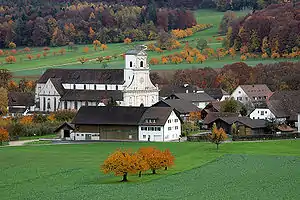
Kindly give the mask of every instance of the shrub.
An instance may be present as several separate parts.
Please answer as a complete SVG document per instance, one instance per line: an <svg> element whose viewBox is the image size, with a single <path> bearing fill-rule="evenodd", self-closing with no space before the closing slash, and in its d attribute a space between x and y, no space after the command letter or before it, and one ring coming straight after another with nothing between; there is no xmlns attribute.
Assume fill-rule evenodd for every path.
<svg viewBox="0 0 300 200"><path fill-rule="evenodd" d="M56 121L61 122L71 121L75 116L76 114L76 110L59 110L61 111L56 111L54 114Z"/></svg>

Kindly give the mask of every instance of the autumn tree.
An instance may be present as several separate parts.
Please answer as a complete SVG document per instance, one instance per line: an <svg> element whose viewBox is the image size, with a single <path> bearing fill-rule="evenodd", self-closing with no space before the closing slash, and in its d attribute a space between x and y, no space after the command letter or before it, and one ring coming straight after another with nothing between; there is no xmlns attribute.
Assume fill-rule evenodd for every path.
<svg viewBox="0 0 300 200"><path fill-rule="evenodd" d="M165 64L169 62L169 61L168 57L163 56L161 59L162 64Z"/></svg>
<svg viewBox="0 0 300 200"><path fill-rule="evenodd" d="M90 52L89 51L89 48L87 46L83 48L83 52L86 53Z"/></svg>
<svg viewBox="0 0 300 200"><path fill-rule="evenodd" d="M233 48L229 48L229 53L233 60L235 58L236 54L236 50Z"/></svg>
<svg viewBox="0 0 300 200"><path fill-rule="evenodd" d="M247 60L247 56L243 55L241 55L240 58L240 60L244 61Z"/></svg>
<svg viewBox="0 0 300 200"><path fill-rule="evenodd" d="M88 61L88 58L82 57L81 57L77 59L81 64L83 64Z"/></svg>
<svg viewBox="0 0 300 200"><path fill-rule="evenodd" d="M197 54L196 57L196 62L200 62L202 64L206 59L206 57L205 56L201 54Z"/></svg>
<svg viewBox="0 0 300 200"><path fill-rule="evenodd" d="M219 128L219 130L214 122L212 129L212 131L209 135L208 133L208 139L213 143L217 145L217 150L219 149L219 145L229 137L227 135L223 128Z"/></svg>
<svg viewBox="0 0 300 200"><path fill-rule="evenodd" d="M16 48L16 44L14 42L10 42L8 45L9 48L11 49L15 49Z"/></svg>
<svg viewBox="0 0 300 200"><path fill-rule="evenodd" d="M9 64L15 63L16 61L16 60L15 56L9 56L5 58L5 61Z"/></svg>
<svg viewBox="0 0 300 200"><path fill-rule="evenodd" d="M96 52L97 50L97 48L101 46L101 42L98 40L94 40L93 43L93 47Z"/></svg>
<svg viewBox="0 0 300 200"><path fill-rule="evenodd" d="M148 164L150 169L151 169L153 174L156 174L156 170L161 169L162 167L166 167L164 165L164 158L163 153L159 150L155 148L151 147L143 147L138 150L138 152Z"/></svg>
<svg viewBox="0 0 300 200"><path fill-rule="evenodd" d="M109 47L105 44L103 44L102 43L101 48L103 51L107 49Z"/></svg>
<svg viewBox="0 0 300 200"><path fill-rule="evenodd" d="M101 169L105 174L112 173L116 176L121 176L123 177L122 182L127 182L128 180L127 178L128 174L134 174L138 172L138 170L136 167L137 161L139 161L139 160L136 155L135 155L131 152L128 150L118 150L113 153L105 160L103 166L102 164Z"/></svg>
<svg viewBox="0 0 300 200"><path fill-rule="evenodd" d="M164 166L166 171L167 170L169 166L170 167L174 165L174 160L175 158L172 154L169 149L166 149L166 150L162 152L163 156L163 168Z"/></svg>
<svg viewBox="0 0 300 200"><path fill-rule="evenodd" d="M29 115L27 116L23 116L20 120L20 124L27 125L34 123L33 122L33 116Z"/></svg>
<svg viewBox="0 0 300 200"><path fill-rule="evenodd" d="M34 57L30 54L28 54L25 56L29 59L27 60L32 60L33 58Z"/></svg>
<svg viewBox="0 0 300 200"><path fill-rule="evenodd" d="M94 40L95 36L95 31L91 28L93 27L89 27L89 34L88 35L91 40Z"/></svg>
<svg viewBox="0 0 300 200"><path fill-rule="evenodd" d="M5 142L9 141L9 133L8 132L5 128L1 127L0 128L0 146L4 145L3 144L3 142Z"/></svg>
<svg viewBox="0 0 300 200"><path fill-rule="evenodd" d="M0 87L0 114L3 113L1 114L5 114L7 113L8 103L8 94L6 89L2 87Z"/></svg>
<svg viewBox="0 0 300 200"><path fill-rule="evenodd" d="M156 58L151 58L149 62L150 64L155 65L159 64L159 60Z"/></svg>
<svg viewBox="0 0 300 200"><path fill-rule="evenodd" d="M36 59L40 59L41 55L42 54L37 54L36 57Z"/></svg>
<svg viewBox="0 0 300 200"><path fill-rule="evenodd" d="M129 44L133 41L129 38L125 38L124 40L124 44Z"/></svg>

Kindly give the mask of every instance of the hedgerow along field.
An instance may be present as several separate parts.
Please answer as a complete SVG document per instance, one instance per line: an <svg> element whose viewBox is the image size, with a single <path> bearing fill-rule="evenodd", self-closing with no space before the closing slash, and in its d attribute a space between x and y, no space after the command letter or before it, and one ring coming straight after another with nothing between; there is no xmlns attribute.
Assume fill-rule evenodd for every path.
<svg viewBox="0 0 300 200"><path fill-rule="evenodd" d="M252 142L229 143L221 145L218 152L214 144L206 143L107 143L60 145L29 146L17 147L0 147L0 189L1 199L114 199L296 199L300 194L298 188L300 177L300 150L300 140L288 140L286 141ZM120 183L121 178L103 174L100 170L100 166L108 155L118 148L128 148L135 150L143 146L154 146L161 149L169 148L176 158L174 167L166 171L160 169L157 175L144 174L140 179L137 175L128 175L129 183Z"/></svg>
<svg viewBox="0 0 300 200"><path fill-rule="evenodd" d="M143 42L134 42L130 44L116 43L112 44L108 44L108 49L104 51L94 51L92 45L78 45L78 51L68 51L66 47L54 47L50 48L49 55L45 58L42 57L38 59L27 60L26 53L19 55L15 55L17 62L13 64L5 64L5 57L1 57L0 59L4 64L0 68L6 68L13 72L14 78L19 78L23 77L36 79L38 77L48 68L54 67L73 68L100 68L104 66L95 60L99 56L108 56L119 55L139 44L148 44L156 41L145 41ZM196 33L189 37L178 40L182 43L182 48L169 51L166 51L162 54L155 52L149 52L149 60L152 58L160 58L163 56L169 55L182 50L185 43L188 42L191 47L196 47L196 39L201 38L208 40L210 39L209 46L214 49L219 48L222 46L221 42L214 39L218 36L218 30L219 24L224 14L223 12L219 12L212 10L202 10L195 11L196 18L199 24L213 24L213 27ZM234 60L228 55L220 60L211 57L202 64L198 63L189 64L185 62L180 64L164 64L152 65L150 69L157 70L171 70L198 67L206 67L219 68L224 66L224 64L229 64L240 61L239 54ZM249 59L245 61L249 65L253 66L260 63L269 63L281 61L285 61L288 59L279 59L275 60L271 59L267 59L263 60L259 59ZM111 60L108 64L109 68L124 68L124 60L119 56L117 57L119 58ZM43 52L43 48L32 48L30 53L34 56ZM57 52L63 48L67 50L65 55L59 55L53 56L52 53ZM82 65L76 60L81 57L84 57L90 60ZM237 16L245 16L250 11L236 11ZM89 52L85 53L83 51L85 46L89 47Z"/></svg>

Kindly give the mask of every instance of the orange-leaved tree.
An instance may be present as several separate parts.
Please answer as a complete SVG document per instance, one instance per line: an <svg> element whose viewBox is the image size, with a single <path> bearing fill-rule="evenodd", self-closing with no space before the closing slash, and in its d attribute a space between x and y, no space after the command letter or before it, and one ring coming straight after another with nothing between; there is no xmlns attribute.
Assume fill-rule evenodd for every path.
<svg viewBox="0 0 300 200"><path fill-rule="evenodd" d="M125 44L129 44L133 41L129 38L125 38L124 41Z"/></svg>
<svg viewBox="0 0 300 200"><path fill-rule="evenodd" d="M10 64L17 62L16 61L16 60L15 56L9 56L5 58L5 61Z"/></svg>
<svg viewBox="0 0 300 200"><path fill-rule="evenodd" d="M9 140L9 135L8 131L4 128L0 127L0 146L4 145L3 144L3 142L5 142Z"/></svg>
<svg viewBox="0 0 300 200"><path fill-rule="evenodd" d="M159 64L159 60L156 58L151 58L149 63L153 65L155 65Z"/></svg>
<svg viewBox="0 0 300 200"><path fill-rule="evenodd" d="M133 153L128 150L118 150L113 153L105 160L103 165L101 166L101 170L106 174L110 173L114 173L114 175L123 177L122 182L124 182L128 181L127 176L129 175L127 174L132 174L137 173L136 162L137 164L137 157Z"/></svg>
<svg viewBox="0 0 300 200"><path fill-rule="evenodd" d="M23 116L20 120L20 124L27 125L32 124L33 120L33 116L27 115L29 116Z"/></svg>
<svg viewBox="0 0 300 200"><path fill-rule="evenodd" d="M217 149L219 149L219 144L220 144L227 139L228 136L227 135L223 128L219 128L219 130L214 122L212 129L212 131L209 135L208 133L208 139L213 143L217 145Z"/></svg>
<svg viewBox="0 0 300 200"><path fill-rule="evenodd" d="M109 47L105 44L103 44L102 43L101 48L103 51L107 49Z"/></svg>
<svg viewBox="0 0 300 200"><path fill-rule="evenodd" d="M149 169L151 169L153 174L156 174L156 170L161 169L163 166L164 168L164 157L163 153L159 150L155 148L151 147L143 147L138 150L138 152L148 164L149 165Z"/></svg>
<svg viewBox="0 0 300 200"><path fill-rule="evenodd" d="M169 149L167 149L161 153L163 153L163 164L165 168L166 171L168 169L166 168L173 166L174 164L174 160L175 158L172 154Z"/></svg>

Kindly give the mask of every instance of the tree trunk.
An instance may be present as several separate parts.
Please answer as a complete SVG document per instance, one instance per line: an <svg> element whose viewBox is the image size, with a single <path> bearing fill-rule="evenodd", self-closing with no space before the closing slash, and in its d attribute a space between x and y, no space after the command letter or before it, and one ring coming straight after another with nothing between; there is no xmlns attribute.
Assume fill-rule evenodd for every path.
<svg viewBox="0 0 300 200"><path fill-rule="evenodd" d="M219 148L219 143L217 143L217 151Z"/></svg>
<svg viewBox="0 0 300 200"><path fill-rule="evenodd" d="M152 169L152 173L155 174L156 174L156 170L154 169Z"/></svg>
<svg viewBox="0 0 300 200"><path fill-rule="evenodd" d="M128 181L127 178L127 172L125 172L123 176L123 178L122 182L127 182Z"/></svg>
<svg viewBox="0 0 300 200"><path fill-rule="evenodd" d="M165 170L167 170L167 168L169 167L165 166Z"/></svg>
<svg viewBox="0 0 300 200"><path fill-rule="evenodd" d="M139 177L141 177L142 172L140 170L139 173Z"/></svg>

